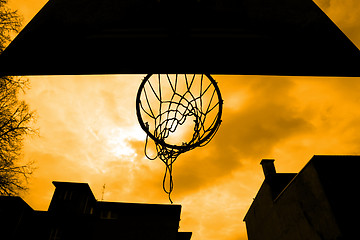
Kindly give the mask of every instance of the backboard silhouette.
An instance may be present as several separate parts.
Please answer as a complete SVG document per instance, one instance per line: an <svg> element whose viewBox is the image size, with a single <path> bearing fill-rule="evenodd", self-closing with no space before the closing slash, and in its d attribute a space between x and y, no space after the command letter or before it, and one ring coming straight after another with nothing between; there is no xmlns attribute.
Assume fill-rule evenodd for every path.
<svg viewBox="0 0 360 240"><path fill-rule="evenodd" d="M51 75L74 74L128 74L167 73L191 73L261 75L339 76L360 76L360 52L354 45L318 7L312 0L146 0L50 0L0 56L0 75Z"/></svg>

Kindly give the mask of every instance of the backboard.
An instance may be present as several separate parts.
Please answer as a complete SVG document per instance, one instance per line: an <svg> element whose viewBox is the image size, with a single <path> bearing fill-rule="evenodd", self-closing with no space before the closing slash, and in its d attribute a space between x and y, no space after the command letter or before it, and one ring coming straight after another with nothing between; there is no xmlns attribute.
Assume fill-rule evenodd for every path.
<svg viewBox="0 0 360 240"><path fill-rule="evenodd" d="M360 52L355 46L312 0L90 0L50 0L14 40L0 56L0 75L47 75L90 74L136 74L159 73L194 73L256 75L334 76L360 76Z"/></svg>

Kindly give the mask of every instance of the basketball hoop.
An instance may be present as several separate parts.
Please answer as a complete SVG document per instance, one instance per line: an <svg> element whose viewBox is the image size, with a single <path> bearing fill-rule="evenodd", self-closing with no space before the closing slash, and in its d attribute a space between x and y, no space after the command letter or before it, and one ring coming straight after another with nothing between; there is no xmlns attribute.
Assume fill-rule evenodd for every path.
<svg viewBox="0 0 360 240"><path fill-rule="evenodd" d="M172 170L173 164L179 155L195 148L204 146L209 143L216 133L221 123L222 108L223 102L220 91L215 80L210 75L206 74L199 75L195 74L190 75L148 74L142 82L137 93L136 106L137 117L141 127L145 131L147 135L145 146L145 154L148 159L153 160L158 158L165 163L166 167L163 182L163 189L168 194L170 202L172 203L170 195L173 189ZM154 157L150 157L147 152L148 140L149 136L154 141L157 153ZM168 187L165 186L168 177ZM188 132L192 129L192 133Z"/></svg>

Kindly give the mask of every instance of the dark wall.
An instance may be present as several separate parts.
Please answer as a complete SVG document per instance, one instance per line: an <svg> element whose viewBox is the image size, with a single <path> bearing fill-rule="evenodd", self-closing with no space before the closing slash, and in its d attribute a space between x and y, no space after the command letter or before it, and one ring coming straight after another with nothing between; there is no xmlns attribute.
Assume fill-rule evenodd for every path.
<svg viewBox="0 0 360 240"><path fill-rule="evenodd" d="M272 196L272 190L269 181L265 180L249 210L244 220L246 223L247 231L249 240L286 240L290 239L294 240L339 239L351 239L356 233L356 221L359 210L359 205L354 194L359 182L357 172L360 165L360 156L314 156L312 160L308 163L281 193L274 199Z"/></svg>

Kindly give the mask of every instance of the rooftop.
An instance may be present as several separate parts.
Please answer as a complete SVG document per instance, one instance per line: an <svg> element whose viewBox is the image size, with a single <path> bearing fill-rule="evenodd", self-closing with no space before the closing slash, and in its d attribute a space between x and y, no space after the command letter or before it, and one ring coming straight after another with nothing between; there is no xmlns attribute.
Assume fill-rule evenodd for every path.
<svg viewBox="0 0 360 240"><path fill-rule="evenodd" d="M355 206L354 199L345 197L354 191L354 187L358 181L358 176L360 168L360 155L314 155L308 163L297 173L276 173L273 160L262 160L265 179L257 194L244 219L244 222L253 205L256 200L264 197L263 193L269 189L271 197L271 201L275 204L283 198L288 197L288 192L302 184L303 178L310 182L319 181L326 195L334 209L340 209L340 205L347 206ZM267 175L269 169L273 169L272 173ZM339 215L344 214L339 211ZM306 177L302 176L306 173ZM299 196L300 198L305 196Z"/></svg>
<svg viewBox="0 0 360 240"><path fill-rule="evenodd" d="M49 207L49 211L34 211L21 197L0 197L0 225L7 226L8 230L3 232L5 237L10 236L16 231L15 239L24 239L25 236L32 239L57 239L56 235L61 233L62 239L113 239L114 235L122 239L130 239L169 240L190 240L192 232L178 232L181 210L181 205L115 202L97 201L87 183L65 182L54 181L53 183L56 188Z"/></svg>

